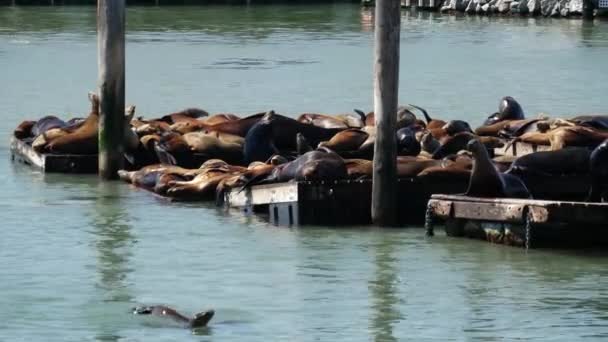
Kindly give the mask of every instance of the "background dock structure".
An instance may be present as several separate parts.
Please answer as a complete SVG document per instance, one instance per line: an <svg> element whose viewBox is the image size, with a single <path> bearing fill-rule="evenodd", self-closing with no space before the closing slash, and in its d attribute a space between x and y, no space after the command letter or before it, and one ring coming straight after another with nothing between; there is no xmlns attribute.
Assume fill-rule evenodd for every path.
<svg viewBox="0 0 608 342"><path fill-rule="evenodd" d="M84 155L56 154L42 154L33 150L31 146L25 142L13 137L10 142L11 160L28 165L43 172L48 173L96 173L98 168L98 154Z"/></svg>
<svg viewBox="0 0 608 342"><path fill-rule="evenodd" d="M495 243L529 248L536 247L561 247L604 246L608 245L608 203L597 203L498 198L482 198L437 194L432 196L428 204L426 221L427 235L433 235L435 222L439 221L444 225L447 236L476 238Z"/></svg>

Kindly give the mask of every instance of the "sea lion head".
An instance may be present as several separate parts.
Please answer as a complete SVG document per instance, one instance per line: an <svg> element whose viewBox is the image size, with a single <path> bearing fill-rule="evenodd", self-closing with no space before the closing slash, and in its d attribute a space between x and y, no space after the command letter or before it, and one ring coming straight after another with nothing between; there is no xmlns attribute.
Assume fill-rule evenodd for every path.
<svg viewBox="0 0 608 342"><path fill-rule="evenodd" d="M454 135L461 132L468 132L473 133L473 132L470 126L467 122L460 120L451 120L442 127L449 135Z"/></svg>
<svg viewBox="0 0 608 342"><path fill-rule="evenodd" d="M205 327L207 324L213 317L215 313L214 310L207 310L207 311L199 313L197 313L191 321L190 325L192 329L193 328Z"/></svg>
<svg viewBox="0 0 608 342"><path fill-rule="evenodd" d="M471 139L467 144L466 146L467 150L471 152L474 156L481 152L483 151L481 150L485 150L485 146L477 139Z"/></svg>

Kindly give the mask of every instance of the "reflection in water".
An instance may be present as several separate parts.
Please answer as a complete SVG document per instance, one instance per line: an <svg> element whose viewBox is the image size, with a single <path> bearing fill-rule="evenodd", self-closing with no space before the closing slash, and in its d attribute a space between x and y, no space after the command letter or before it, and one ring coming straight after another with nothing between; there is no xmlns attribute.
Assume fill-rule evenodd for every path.
<svg viewBox="0 0 608 342"><path fill-rule="evenodd" d="M97 251L97 269L98 277L96 285L102 292L102 302L129 302L133 299L127 278L131 270L129 266L129 260L132 255L131 248L136 241L132 234L127 211L121 206L120 195L120 183L116 182L107 183L99 183L98 198L95 203L92 224L96 238L95 247ZM104 341L115 341L119 339L114 325L107 325L100 323L100 330L97 336L97 340Z"/></svg>
<svg viewBox="0 0 608 342"><path fill-rule="evenodd" d="M374 246L375 252L375 279L371 281L369 287L371 291L372 303L372 317L371 322L375 341L397 341L393 334L393 324L404 318L401 313L396 307L403 305L397 295L398 278L396 266L397 262L395 255L396 241L388 234L382 234L382 239Z"/></svg>

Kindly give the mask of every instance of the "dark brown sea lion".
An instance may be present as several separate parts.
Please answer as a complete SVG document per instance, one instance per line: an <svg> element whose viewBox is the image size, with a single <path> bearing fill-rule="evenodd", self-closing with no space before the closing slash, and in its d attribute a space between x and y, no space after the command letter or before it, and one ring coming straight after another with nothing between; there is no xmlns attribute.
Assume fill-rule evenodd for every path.
<svg viewBox="0 0 608 342"><path fill-rule="evenodd" d="M446 122L442 120L432 119L428 113L424 108L410 104L410 106L414 107L422 112L425 118L426 122L426 128L430 130L440 128L447 124L446 123Z"/></svg>
<svg viewBox="0 0 608 342"><path fill-rule="evenodd" d="M296 138L297 133L301 133L304 136L311 146L317 146L322 141L326 141L330 139L338 133L345 129L339 128L330 129L302 123L290 118L277 114L274 111L270 111L265 114L263 120L269 122L272 127L272 138L276 147L280 150L296 150Z"/></svg>
<svg viewBox="0 0 608 342"><path fill-rule="evenodd" d="M483 136L485 137L479 137L471 133L466 132L462 132L452 136L448 137L443 141L441 145L432 155L432 159L441 159L453 154L457 154L459 151L467 149L467 144L473 139L477 139L481 142L488 148L493 148L500 147L504 144L499 138L493 137Z"/></svg>
<svg viewBox="0 0 608 342"><path fill-rule="evenodd" d="M578 125L585 126L601 130L608 130L608 115L581 115L573 118L569 120L577 124Z"/></svg>
<svg viewBox="0 0 608 342"><path fill-rule="evenodd" d="M14 130L13 134L15 138L20 139L24 139L32 136L32 129L33 127L36 123L36 121L32 121L26 120L19 124L17 128Z"/></svg>
<svg viewBox="0 0 608 342"><path fill-rule="evenodd" d="M583 147L568 147L554 151L543 151L531 153L517 158L513 161L507 173L523 177L532 175L541 176L579 175L588 175L590 172L590 160L591 150Z"/></svg>
<svg viewBox="0 0 608 342"><path fill-rule="evenodd" d="M416 131L412 126L399 128L396 133L397 143L397 154L405 156L416 156L420 153L422 148L420 142L416 138Z"/></svg>
<svg viewBox="0 0 608 342"><path fill-rule="evenodd" d="M420 141L421 146L422 150L432 155L441 145L437 139L435 139L431 133L427 131L427 132L422 134Z"/></svg>
<svg viewBox="0 0 608 342"><path fill-rule="evenodd" d="M586 201L595 202L604 202L608 201L608 140L607 140L594 149L590 156L591 187Z"/></svg>
<svg viewBox="0 0 608 342"><path fill-rule="evenodd" d="M175 310L166 306L158 305L153 306L143 306L132 308L133 314L144 315L152 315L169 318L184 325L184 327L192 329L206 327L208 323L214 316L214 310L209 310L196 314L191 318L186 317Z"/></svg>
<svg viewBox="0 0 608 342"><path fill-rule="evenodd" d="M162 121L171 124L182 121L188 121L195 120L202 117L208 117L209 113L206 111L199 108L188 108L181 111L173 113L168 114L161 117L162 118L151 120L154 121Z"/></svg>
<svg viewBox="0 0 608 342"><path fill-rule="evenodd" d="M479 140L473 139L467 144L467 148L473 155L474 160L473 167L469 182L468 188L465 195L474 197L519 198L531 198L530 193L526 186L520 178L514 175L499 173L490 158L487 149Z"/></svg>
<svg viewBox="0 0 608 342"><path fill-rule="evenodd" d="M499 111L490 115L484 122L484 126L488 126L504 120L521 120L526 119L522 108L518 102L514 98L510 96L505 96L500 100L499 107Z"/></svg>
<svg viewBox="0 0 608 342"><path fill-rule="evenodd" d="M269 176L265 178L261 181L265 183L280 182L286 182L291 180L302 181L331 181L341 179L346 179L348 175L344 161L339 155L332 151L327 149L311 151L290 162L277 166ZM253 185L251 183L246 185Z"/></svg>
<svg viewBox="0 0 608 342"><path fill-rule="evenodd" d="M46 145L45 150L52 153L77 154L96 154L98 150L98 131L99 109L99 97L93 93L89 93L89 99L91 102L91 112L84 122L76 130L52 140Z"/></svg>
<svg viewBox="0 0 608 342"><path fill-rule="evenodd" d="M410 126L415 124L419 122L414 113L409 109L414 108L421 110L424 114L426 111L420 107L415 106L410 104L409 107L405 106L399 106L397 109L397 116L396 129ZM359 110L355 110L356 113L362 116L365 115L365 126L375 126L375 115L373 111L366 114Z"/></svg>

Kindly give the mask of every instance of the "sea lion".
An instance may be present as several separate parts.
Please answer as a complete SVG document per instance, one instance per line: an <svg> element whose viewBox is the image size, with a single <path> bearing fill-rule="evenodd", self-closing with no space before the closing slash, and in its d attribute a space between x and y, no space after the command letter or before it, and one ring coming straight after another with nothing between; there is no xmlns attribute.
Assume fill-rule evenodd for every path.
<svg viewBox="0 0 608 342"><path fill-rule="evenodd" d="M296 144L297 146L296 151L298 156L300 156L308 152L313 150L313 149L310 145L302 133L297 133L296 138Z"/></svg>
<svg viewBox="0 0 608 342"><path fill-rule="evenodd" d="M510 96L505 96L500 100L499 107L499 111L490 115L484 122L484 126L488 126L503 120L521 120L526 119L522 108L518 102L514 98Z"/></svg>
<svg viewBox="0 0 608 342"><path fill-rule="evenodd" d="M278 182L286 182L291 180L302 181L332 181L340 179L346 179L348 175L344 160L336 153L328 149L320 149L308 152L294 160L276 167L269 176L265 177L261 182L265 183ZM245 185L252 185L253 181Z"/></svg>
<svg viewBox="0 0 608 342"><path fill-rule="evenodd" d="M171 126L171 130L183 134L201 130L219 132L245 137L250 128L263 118L266 113L259 113L235 120L226 121L212 125L207 123L203 120L181 122Z"/></svg>
<svg viewBox="0 0 608 342"><path fill-rule="evenodd" d="M218 135L212 134L206 134L202 132L191 132L183 135L182 138L189 147L192 152L201 153L205 154L213 158L224 158L229 160L242 159L243 155L243 147L245 140L239 137L241 141L239 142L224 142Z"/></svg>
<svg viewBox="0 0 608 342"><path fill-rule="evenodd" d="M51 129L56 128L62 128L66 126L65 122L57 117L52 115L48 115L50 116L45 116L41 118L32 126L31 131L31 136L36 137L42 134Z"/></svg>
<svg viewBox="0 0 608 342"><path fill-rule="evenodd" d="M428 113L424 108L410 104L409 105L421 111L426 121L426 128L430 130L433 129L440 128L446 125L446 122L442 120L432 119Z"/></svg>
<svg viewBox="0 0 608 342"><path fill-rule="evenodd" d="M591 150L583 147L568 147L555 151L543 151L531 153L517 158L513 161L506 173L521 176L535 175L542 176L567 175L585 175L590 173L590 160Z"/></svg>
<svg viewBox="0 0 608 342"><path fill-rule="evenodd" d="M18 139L24 139L32 136L32 129L35 124L36 124L36 121L33 121L27 120L20 123L13 133L14 137Z"/></svg>
<svg viewBox="0 0 608 342"><path fill-rule="evenodd" d="M299 122L313 125L324 128L337 128L346 129L350 127L343 121L337 118L328 115L311 113L304 113L300 115L295 119Z"/></svg>
<svg viewBox="0 0 608 342"><path fill-rule="evenodd" d="M270 122L266 121L260 121L253 125L245 136L244 151L243 150L245 164L248 164L257 161L265 161L273 155L279 152L274 143L273 134L273 128Z"/></svg>
<svg viewBox="0 0 608 342"><path fill-rule="evenodd" d="M467 145L467 150L471 152L474 158L473 167L470 177L468 188L465 195L474 197L521 198L531 198L530 193L526 186L520 178L511 174L503 174L498 172L495 167L488 154L486 147L478 139L473 139Z"/></svg>
<svg viewBox="0 0 608 342"><path fill-rule="evenodd" d="M421 110L425 112L423 108L411 105L406 106L399 106L397 109L397 114L396 129L406 127L414 124L418 122L415 114L409 109L414 108ZM365 117L364 122L365 126L375 126L375 114L373 111L366 114L364 114L361 110L355 109L356 113L363 117Z"/></svg>
<svg viewBox="0 0 608 342"><path fill-rule="evenodd" d="M591 187L587 199L590 202L604 202L608 201L608 193L607 189L608 179L608 139L594 149L590 156Z"/></svg>
<svg viewBox="0 0 608 342"><path fill-rule="evenodd" d="M165 122L169 124L173 124L182 121L189 121L204 117L208 117L209 113L206 111L199 108L187 108L181 111L168 114L161 117L162 118L151 120L154 121L161 121Z"/></svg>
<svg viewBox="0 0 608 342"><path fill-rule="evenodd" d="M271 110L265 114L262 120L269 122L272 127L272 139L279 150L296 150L296 139L293 138L298 134L296 133L301 133L312 146L317 146L320 142L329 140L338 133L345 129L339 128L324 128L302 123L295 120L276 113Z"/></svg>
<svg viewBox="0 0 608 342"><path fill-rule="evenodd" d="M209 310L196 314L191 318L186 317L175 310L166 306L158 305L153 306L144 306L136 307L132 309L133 314L142 315L152 315L170 318L188 328L193 329L199 328L207 326L208 322L212 319L215 313L214 310Z"/></svg>
<svg viewBox="0 0 608 342"><path fill-rule="evenodd" d="M465 132L473 133L473 131L468 123L462 120L449 120L445 125L441 127L448 135L454 135L458 133Z"/></svg>
<svg viewBox="0 0 608 342"><path fill-rule="evenodd" d="M581 115L568 120L575 123L578 125L585 126L601 130L608 130L608 115Z"/></svg>
<svg viewBox="0 0 608 342"><path fill-rule="evenodd" d="M420 141L421 147L422 150L432 155L441 145L438 140L436 140L430 132L426 131L421 137Z"/></svg>
<svg viewBox="0 0 608 342"><path fill-rule="evenodd" d="M326 147L332 150L337 152L342 151L349 151L358 150L361 145L369 138L369 134L361 130L357 129L347 129L337 133L327 141L320 142L318 146L321 147Z"/></svg>
<svg viewBox="0 0 608 342"><path fill-rule="evenodd" d="M234 114L228 113L218 113L202 119L206 124L213 125L231 121L239 120L241 118L240 117Z"/></svg>
<svg viewBox="0 0 608 342"><path fill-rule="evenodd" d="M89 99L91 102L91 112L84 122L75 130L65 135L56 138L52 140L45 146L45 150L52 153L77 154L96 154L98 150L98 131L99 109L99 96L93 93L89 93Z"/></svg>
<svg viewBox="0 0 608 342"><path fill-rule="evenodd" d="M410 127L405 127L400 129L396 131L397 145L397 154L405 156L417 156L421 151L421 146L420 142L416 138L416 131Z"/></svg>
<svg viewBox="0 0 608 342"><path fill-rule="evenodd" d="M467 132L462 132L455 135L447 137L442 143L440 147L432 154L432 159L441 159L453 154L456 154L460 151L467 149L467 144L473 139L477 139L484 145L489 149L500 147L504 145L502 141L495 137L483 136L485 137L479 137L471 133Z"/></svg>

